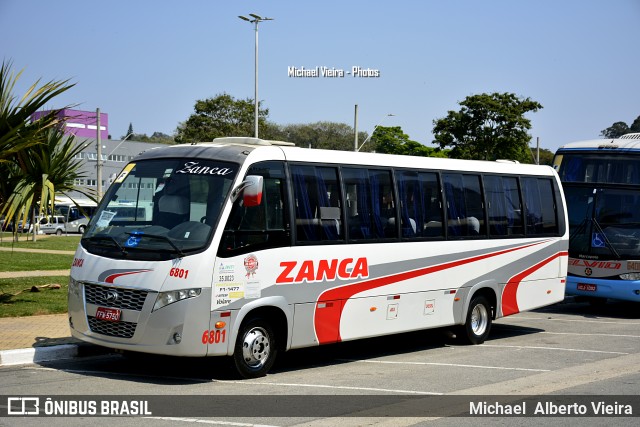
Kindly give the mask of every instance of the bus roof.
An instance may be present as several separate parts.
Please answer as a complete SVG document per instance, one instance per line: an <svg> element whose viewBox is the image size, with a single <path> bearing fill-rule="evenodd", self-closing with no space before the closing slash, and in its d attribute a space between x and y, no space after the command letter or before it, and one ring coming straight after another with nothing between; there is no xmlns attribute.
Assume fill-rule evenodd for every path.
<svg viewBox="0 0 640 427"><path fill-rule="evenodd" d="M182 144L158 148L146 151L134 160L155 158L186 157L194 157L223 160L244 163L248 155L266 160L270 158L313 163L409 168L416 168L464 171L474 171L490 173L533 174L540 175L552 175L555 171L549 166L541 166L502 160L494 161L465 160L430 157L394 155L364 152L342 151L303 148L287 142L266 140L244 137L233 137L231 138L218 138L211 142L188 144Z"/></svg>
<svg viewBox="0 0 640 427"><path fill-rule="evenodd" d="M597 139L574 142L561 146L558 151L569 150L623 150L627 151L632 150L636 150L640 151L640 133L630 133L614 139Z"/></svg>
<svg viewBox="0 0 640 427"><path fill-rule="evenodd" d="M87 198L75 198L71 199L70 197L64 196L56 196L54 204L57 206L73 205L86 206L97 206L96 202Z"/></svg>

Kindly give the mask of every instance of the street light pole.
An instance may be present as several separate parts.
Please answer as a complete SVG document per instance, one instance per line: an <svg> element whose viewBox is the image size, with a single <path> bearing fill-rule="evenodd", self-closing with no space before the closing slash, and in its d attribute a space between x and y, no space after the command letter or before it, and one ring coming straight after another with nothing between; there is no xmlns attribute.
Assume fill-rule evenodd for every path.
<svg viewBox="0 0 640 427"><path fill-rule="evenodd" d="M254 78L255 82L254 86L255 90L254 92L255 108L255 116L254 120L255 130L254 135L257 139L259 135L258 127L259 119L259 112L258 89L258 23L265 21L273 20L273 18L261 17L258 15L252 13L248 15L254 19L252 19L242 15L237 17L243 20L254 24L255 30L255 69Z"/></svg>
<svg viewBox="0 0 640 427"><path fill-rule="evenodd" d="M372 132L358 148L356 145L356 152L359 152L360 150L371 138L376 129L380 126L386 117L392 117L396 115L394 114L389 113L384 116L374 127L372 131Z"/></svg>
<svg viewBox="0 0 640 427"><path fill-rule="evenodd" d="M97 135L96 133L97 149L96 180L97 198L99 201L102 197L102 163L101 156L102 158L101 135L100 110L101 109L97 108L96 113L96 121Z"/></svg>
<svg viewBox="0 0 640 427"><path fill-rule="evenodd" d="M358 152L358 106L356 103L355 107L354 116L354 151Z"/></svg>

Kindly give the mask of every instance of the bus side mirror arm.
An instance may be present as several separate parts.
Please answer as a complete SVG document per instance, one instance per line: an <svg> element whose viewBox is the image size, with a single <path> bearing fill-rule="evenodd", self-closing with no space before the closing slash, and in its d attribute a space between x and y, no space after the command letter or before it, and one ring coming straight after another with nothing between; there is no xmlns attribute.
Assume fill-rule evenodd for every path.
<svg viewBox="0 0 640 427"><path fill-rule="evenodd" d="M249 175L241 184L232 191L231 199L234 203L242 193L243 201L243 205L246 207L260 206L261 202L263 190L263 177L256 175Z"/></svg>

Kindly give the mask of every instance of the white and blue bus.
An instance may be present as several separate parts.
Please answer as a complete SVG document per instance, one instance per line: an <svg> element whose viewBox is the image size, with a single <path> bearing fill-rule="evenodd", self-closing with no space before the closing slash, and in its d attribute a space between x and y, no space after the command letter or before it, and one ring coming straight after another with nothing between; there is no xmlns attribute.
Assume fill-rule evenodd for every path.
<svg viewBox="0 0 640 427"><path fill-rule="evenodd" d="M97 203L89 199L72 199L68 197L61 196L56 198L55 203L55 214L65 218L66 228L65 227L66 232L70 232L83 234L86 229L91 218L94 214L97 208Z"/></svg>
<svg viewBox="0 0 640 427"><path fill-rule="evenodd" d="M561 179L568 207L570 232L568 276L566 286L566 293L584 298L593 303L603 302L606 298L630 301L640 301L640 133L625 135L617 139L601 139L570 143L558 149L553 163Z"/></svg>
<svg viewBox="0 0 640 427"><path fill-rule="evenodd" d="M568 237L565 205L558 176L551 167L502 162L470 161L307 149L253 138L223 138L210 143L177 145L145 152L128 164L105 194L75 253L69 285L69 319L73 337L99 345L137 352L189 356L231 356L240 375L251 378L267 374L279 351L437 327L454 327L458 338L477 345L489 337L492 320L564 300ZM147 207L144 214L119 212L124 202Z"/></svg>

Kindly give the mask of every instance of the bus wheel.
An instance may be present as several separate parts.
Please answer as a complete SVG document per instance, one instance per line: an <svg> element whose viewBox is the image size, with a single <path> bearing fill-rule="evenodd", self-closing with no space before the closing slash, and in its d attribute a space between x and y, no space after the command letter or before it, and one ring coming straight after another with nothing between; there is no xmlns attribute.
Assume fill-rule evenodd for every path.
<svg viewBox="0 0 640 427"><path fill-rule="evenodd" d="M84 234L85 228L84 224L83 226L82 224L80 227L79 225L78 231L80 234Z"/></svg>
<svg viewBox="0 0 640 427"><path fill-rule="evenodd" d="M255 378L265 376L273 365L277 354L277 349L273 330L268 322L260 318L250 318L243 323L236 341L233 358L237 369L243 378Z"/></svg>
<svg viewBox="0 0 640 427"><path fill-rule="evenodd" d="M477 296L472 299L468 310L465 324L460 327L456 334L460 341L472 344L482 344L488 336L490 331L492 322L491 311L491 306L485 297L481 296Z"/></svg>

